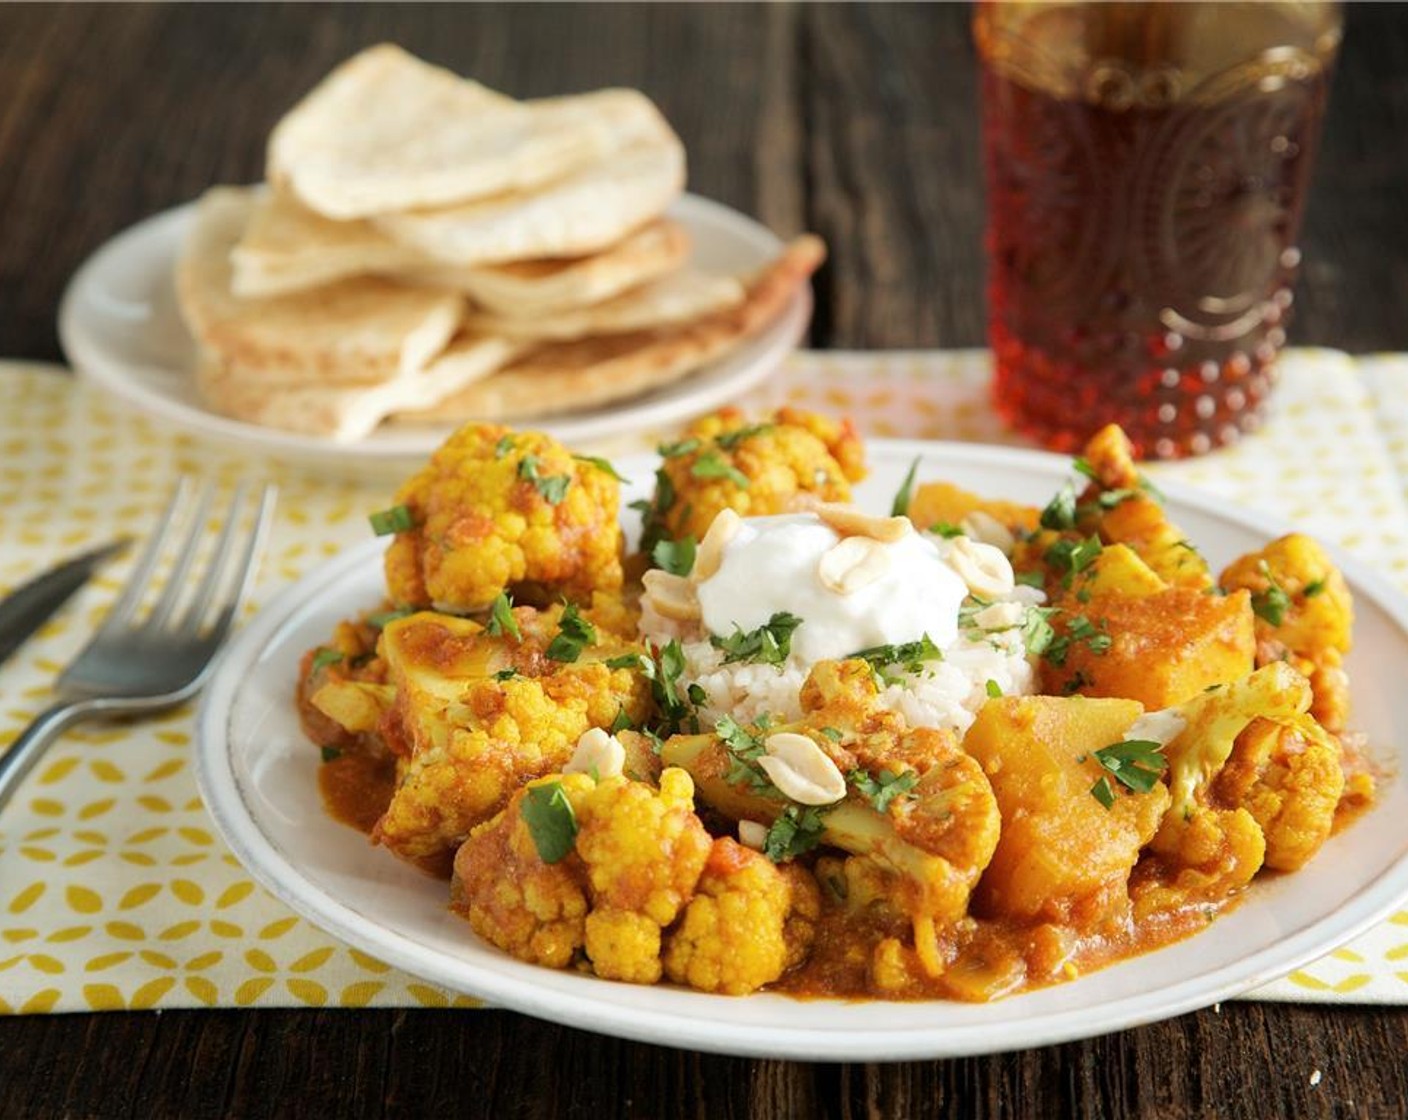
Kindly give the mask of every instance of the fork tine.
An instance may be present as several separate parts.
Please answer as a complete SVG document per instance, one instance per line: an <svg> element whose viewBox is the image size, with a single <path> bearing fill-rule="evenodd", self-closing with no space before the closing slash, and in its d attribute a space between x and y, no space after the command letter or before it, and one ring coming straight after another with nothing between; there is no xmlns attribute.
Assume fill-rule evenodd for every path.
<svg viewBox="0 0 1408 1120"><path fill-rule="evenodd" d="M233 537L237 526L239 510L244 503L248 487L242 480L237 486L224 516L219 534L213 546L200 583L179 620L173 624L173 630L182 634L195 634L208 611L220 583L225 561L230 553Z"/></svg>
<svg viewBox="0 0 1408 1120"><path fill-rule="evenodd" d="M253 581L264 539L268 530L277 496L277 487L266 483L261 490L259 505L250 531L238 560L233 568L230 583L219 611L212 623L209 632L211 640L219 641L228 630ZM219 558L219 565L223 572L227 555L223 553ZM196 614L190 623L199 626L200 616Z"/></svg>
<svg viewBox="0 0 1408 1120"><path fill-rule="evenodd" d="M153 606L145 624L154 631L162 627L173 612L182 593L205 531L214 489L214 483L205 485L198 497L195 512L189 519L184 539L179 549L161 595Z"/></svg>
<svg viewBox="0 0 1408 1120"><path fill-rule="evenodd" d="M99 633L111 631L127 625L138 606L176 521L179 510L184 503L190 483L188 477L182 476L178 481L157 528L151 535L140 557L134 566L118 598L110 609L99 629Z"/></svg>

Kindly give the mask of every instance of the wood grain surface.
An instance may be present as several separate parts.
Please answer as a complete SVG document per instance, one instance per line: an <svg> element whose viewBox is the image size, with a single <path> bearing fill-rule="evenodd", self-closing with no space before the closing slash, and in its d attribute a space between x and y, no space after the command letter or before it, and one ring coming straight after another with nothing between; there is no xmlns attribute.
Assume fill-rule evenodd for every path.
<svg viewBox="0 0 1408 1120"><path fill-rule="evenodd" d="M829 241L832 259L818 278L812 345L827 347L966 347L984 339L975 68L964 6L710 6L0 6L0 356L59 360L54 313L68 275L107 237L147 215L190 199L211 183L257 180L269 126L322 73L360 47L386 38L515 95L543 95L615 84L641 87L659 103L688 145L691 188L755 215L783 234L811 228ZM886 1065L801 1064L722 1058L609 1039L504 1012L275 1011L39 1016L0 1021L0 1117L687 1117L1240 1118L1408 1118L1408 1011L1235 1003L1090 1041L981 1058ZM1364 352L1408 347L1408 9L1353 5L1302 244L1306 261L1291 338Z"/></svg>

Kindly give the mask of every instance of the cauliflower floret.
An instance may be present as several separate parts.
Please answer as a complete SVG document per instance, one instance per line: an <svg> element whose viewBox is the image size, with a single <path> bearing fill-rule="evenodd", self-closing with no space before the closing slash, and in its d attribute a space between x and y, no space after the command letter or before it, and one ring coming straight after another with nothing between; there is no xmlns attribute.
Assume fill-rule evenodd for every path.
<svg viewBox="0 0 1408 1120"><path fill-rule="evenodd" d="M657 475L657 489L644 517L643 548L647 551L659 539L703 538L718 513L726 507L745 517L788 512L801 497L840 502L850 501L850 483L864 478L863 447L851 424L784 407L762 422L748 424L737 409L726 409L695 421L686 431L685 438L661 449L665 459Z"/></svg>
<svg viewBox="0 0 1408 1120"><path fill-rule="evenodd" d="M685 771L668 768L661 774L659 790L623 777L605 778L583 799L578 816L577 853L587 871L593 913L586 925L586 951L598 976L639 983L654 983L661 977L660 931L674 922L693 895L710 850L711 839L693 811L693 782Z"/></svg>
<svg viewBox="0 0 1408 1120"><path fill-rule="evenodd" d="M384 558L388 593L397 604L466 613L487 609L501 592L510 592L520 601L543 605L560 597L585 603L596 590L614 591L622 586L622 535L618 519L619 485L613 474L594 461L576 458L552 438L537 432L514 433L498 425L470 424L457 431L434 453L428 465L402 485L394 501L408 512L412 527L397 533Z"/></svg>
<svg viewBox="0 0 1408 1120"><path fill-rule="evenodd" d="M1213 800L1247 808L1265 835L1265 867L1292 872L1307 863L1331 834L1337 805L1345 785L1339 744L1308 718L1289 723L1257 718L1237 739L1230 757L1211 787Z"/></svg>
<svg viewBox="0 0 1408 1120"><path fill-rule="evenodd" d="M1234 561L1221 575L1220 585L1229 591L1244 588L1250 592L1256 617L1257 665L1286 659L1310 679L1314 698L1311 713L1324 728L1336 733L1344 730L1348 706L1348 679L1342 668L1343 655L1350 650L1353 619L1352 597L1343 577L1318 544L1303 534L1288 534Z"/></svg>
<svg viewBox="0 0 1408 1120"><path fill-rule="evenodd" d="M396 702L385 723L388 742L401 753L396 791L373 833L375 839L406 859L433 866L461 843L472 827L499 811L515 791L528 780L558 771L568 761L581 735L590 728L609 728L622 714L637 724L650 712L649 682L629 664L613 668L605 662L634 648L599 632L579 649L576 661L555 660L547 655L567 624L568 612L558 606L542 612L520 607L513 613L521 636L490 635L474 621L421 613L388 623L381 643L396 690Z"/></svg>
<svg viewBox="0 0 1408 1120"><path fill-rule="evenodd" d="M452 884L452 908L466 918L479 936L519 959L553 968L566 967L584 942L584 927L588 909L585 873L580 861L571 856L551 865L543 861L521 810L528 788L516 793L502 813L475 828L456 854ZM540 780L532 785L560 784L570 804L579 804L592 788L593 782L587 775L569 775Z"/></svg>
<svg viewBox="0 0 1408 1120"><path fill-rule="evenodd" d="M670 979L704 991L736 995L749 993L779 978L783 972L806 959L820 911L820 895L809 873L795 863L779 868L762 855L726 837L714 842L695 894L669 938L664 957L665 970Z"/></svg>

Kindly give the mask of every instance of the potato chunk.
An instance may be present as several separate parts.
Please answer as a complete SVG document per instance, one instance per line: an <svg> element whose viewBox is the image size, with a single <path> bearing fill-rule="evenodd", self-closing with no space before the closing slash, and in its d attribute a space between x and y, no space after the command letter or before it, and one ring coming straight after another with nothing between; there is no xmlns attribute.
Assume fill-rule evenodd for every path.
<svg viewBox="0 0 1408 1120"><path fill-rule="evenodd" d="M1088 929L1122 910L1127 902L1126 883L1142 847L1153 836L1170 797L1162 782L1145 794L1121 791L1109 810L1091 794L1091 788L1105 773L1091 753L1119 741L1142 712L1141 704L1131 700L1031 696L996 699L983 706L964 740L964 749L982 765L998 803L1003 825L996 851L974 894L978 908L989 915L1027 921L1052 921Z"/></svg>
<svg viewBox="0 0 1408 1120"><path fill-rule="evenodd" d="M1055 621L1058 636L1067 639L1057 652L1049 650L1041 665L1042 689L1046 693L1114 697L1138 700L1150 710L1179 704L1211 686L1240 679L1252 671L1255 651L1252 610L1245 590L1222 597L1182 587L1171 587L1150 595L1094 595L1084 604L1071 600Z"/></svg>

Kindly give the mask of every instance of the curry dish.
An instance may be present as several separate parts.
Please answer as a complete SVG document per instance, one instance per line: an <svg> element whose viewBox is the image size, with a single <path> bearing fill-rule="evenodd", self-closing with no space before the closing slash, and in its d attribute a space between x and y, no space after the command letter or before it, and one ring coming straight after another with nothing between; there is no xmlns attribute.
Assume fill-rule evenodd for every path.
<svg viewBox="0 0 1408 1120"><path fill-rule="evenodd" d="M1373 777L1347 719L1352 600L1342 575L1312 539L1292 533L1214 573L1136 469L1123 432L1102 430L1043 509L988 499L910 473L889 511L852 507L850 486L865 475L863 444L848 424L788 409L757 419L726 411L700 420L661 452L652 492L623 518L640 518L639 547L627 549L616 469L604 459L574 455L545 435L474 423L454 434L371 522L387 536L385 605L342 624L302 661L297 699L305 732L322 751L321 786L330 811L406 861L449 879L448 903L476 935L520 960L633 983L671 982L707 992L981 1001L1060 981L1203 929L1261 874L1295 872L1375 794Z"/></svg>

